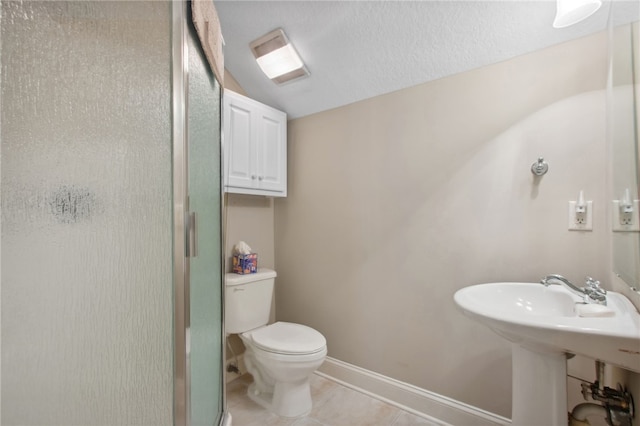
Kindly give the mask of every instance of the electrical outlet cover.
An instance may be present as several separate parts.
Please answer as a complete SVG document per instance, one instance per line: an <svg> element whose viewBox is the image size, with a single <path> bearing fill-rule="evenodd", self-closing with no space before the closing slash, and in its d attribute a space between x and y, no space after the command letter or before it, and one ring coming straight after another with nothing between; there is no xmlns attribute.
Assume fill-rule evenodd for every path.
<svg viewBox="0 0 640 426"><path fill-rule="evenodd" d="M569 201L568 216L568 230L585 231L592 231L593 227L592 223L593 211L593 201L586 201L586 211L583 213L576 213L576 201Z"/></svg>
<svg viewBox="0 0 640 426"><path fill-rule="evenodd" d="M634 200L633 205L633 210L631 213L631 224L623 224L621 220L620 211L620 201L615 199L612 203L612 230L618 232L636 232L640 231L640 200Z"/></svg>

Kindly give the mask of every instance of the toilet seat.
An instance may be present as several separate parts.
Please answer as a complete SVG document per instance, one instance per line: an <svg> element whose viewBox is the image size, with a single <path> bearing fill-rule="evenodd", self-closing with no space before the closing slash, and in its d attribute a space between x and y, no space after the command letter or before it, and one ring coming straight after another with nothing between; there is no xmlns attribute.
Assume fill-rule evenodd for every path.
<svg viewBox="0 0 640 426"><path fill-rule="evenodd" d="M257 349L268 352L287 355L301 355L318 353L326 349L326 340L324 336L313 328L300 324L284 322L276 322L276 323L247 332L243 333L243 337L249 339Z"/></svg>

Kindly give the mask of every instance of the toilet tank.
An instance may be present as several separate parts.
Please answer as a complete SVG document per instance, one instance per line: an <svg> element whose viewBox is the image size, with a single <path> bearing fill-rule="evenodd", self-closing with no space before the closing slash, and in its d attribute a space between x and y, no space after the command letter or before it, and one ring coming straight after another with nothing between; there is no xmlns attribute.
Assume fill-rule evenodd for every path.
<svg viewBox="0 0 640 426"><path fill-rule="evenodd" d="M267 324L269 320L276 272L265 268L260 268L256 273L241 275L233 273L225 273L225 328L227 333L234 334L245 332Z"/></svg>

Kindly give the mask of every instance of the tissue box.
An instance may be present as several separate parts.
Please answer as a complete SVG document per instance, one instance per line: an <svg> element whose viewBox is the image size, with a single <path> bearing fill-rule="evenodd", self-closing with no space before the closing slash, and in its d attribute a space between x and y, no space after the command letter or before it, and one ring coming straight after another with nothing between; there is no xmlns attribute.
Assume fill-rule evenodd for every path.
<svg viewBox="0 0 640 426"><path fill-rule="evenodd" d="M232 264L232 272L239 274L248 274L257 272L257 253L251 253L249 254L237 254L233 255Z"/></svg>

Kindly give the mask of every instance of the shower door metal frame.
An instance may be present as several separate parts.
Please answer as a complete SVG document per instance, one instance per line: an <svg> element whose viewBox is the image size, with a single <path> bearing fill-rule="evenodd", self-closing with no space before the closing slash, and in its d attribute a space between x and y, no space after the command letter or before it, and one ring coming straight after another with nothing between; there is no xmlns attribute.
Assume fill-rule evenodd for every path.
<svg viewBox="0 0 640 426"><path fill-rule="evenodd" d="M189 347L189 272L186 243L187 232L185 224L188 199L187 128L187 99L188 53L186 45L186 4L182 1L172 1L172 114L173 174L173 218L174 222L173 245L173 273L174 361L173 367L174 393L174 426L188 426L190 422L190 394L189 359L188 355Z"/></svg>
<svg viewBox="0 0 640 426"><path fill-rule="evenodd" d="M172 127L173 165L173 214L174 228L173 239L174 331L174 426L187 426L191 425L190 385L190 296L189 235L191 225L189 212L188 171L188 100L189 54L187 46L188 29L187 22L188 16L186 0L172 0ZM221 271L220 283L223 283L224 265L224 230L222 224L224 209L224 198L220 187L220 202L221 222L219 226L221 241L220 259ZM226 410L226 384L223 377L221 389L220 425L231 425L231 417ZM223 350L226 333L222 332L220 346L222 354L221 370L225 364L225 354ZM222 328L224 332L224 303L222 303ZM220 85L220 97L223 92L222 82L217 81ZM224 302L224 285L222 285L221 296ZM220 122L222 124L222 112L220 108Z"/></svg>

